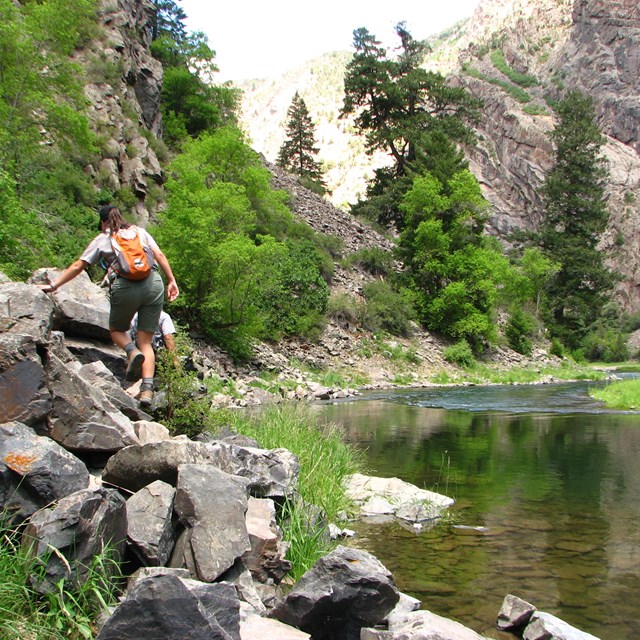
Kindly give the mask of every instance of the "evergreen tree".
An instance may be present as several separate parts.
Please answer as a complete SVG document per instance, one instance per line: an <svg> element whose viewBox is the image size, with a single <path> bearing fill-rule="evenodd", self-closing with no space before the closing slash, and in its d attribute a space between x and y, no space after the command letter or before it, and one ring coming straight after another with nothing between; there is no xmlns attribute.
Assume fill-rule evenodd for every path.
<svg viewBox="0 0 640 640"><path fill-rule="evenodd" d="M348 66L345 78L345 99L340 116L354 115L356 125L366 134L366 149L369 154L382 149L391 156L392 165L377 171L367 193L368 201L358 205L356 209L383 224L394 224L401 229L404 223L399 204L404 194L410 189L414 178L427 171L446 186L450 177L466 167L466 162L457 145L461 143L472 143L474 136L469 126L478 120L479 103L462 88L449 86L442 75L424 70L421 66L428 50L427 42L414 40L402 22L395 27L401 42L400 55L392 59L376 38L363 28L354 31L354 46L357 51Z"/></svg>
<svg viewBox="0 0 640 640"><path fill-rule="evenodd" d="M152 40L155 40L162 36L167 36L175 42L179 44L183 42L187 35L185 24L186 14L182 8L173 0L153 0L154 10L152 18Z"/></svg>
<svg viewBox="0 0 640 640"><path fill-rule="evenodd" d="M310 116L303 98L296 91L287 114L289 119L286 128L287 138L281 146L276 162L278 166L288 170L309 182L324 189L324 184L319 163L313 157L319 152L315 145L315 126Z"/></svg>
<svg viewBox="0 0 640 640"><path fill-rule="evenodd" d="M592 99L575 90L569 93L557 106L559 121L552 135L556 147L554 167L547 176L544 186L546 216L539 232L540 246L546 255L562 265L549 286L549 322L553 332L572 348L577 347L609 297L616 276L604 266L603 254L596 247L608 220L604 190L607 173L600 150L604 140L595 121L595 114Z"/></svg>

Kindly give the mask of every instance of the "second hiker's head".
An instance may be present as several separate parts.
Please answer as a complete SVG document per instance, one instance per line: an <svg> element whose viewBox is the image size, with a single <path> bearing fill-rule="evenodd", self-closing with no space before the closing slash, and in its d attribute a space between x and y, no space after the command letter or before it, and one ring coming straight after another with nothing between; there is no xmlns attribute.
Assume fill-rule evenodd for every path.
<svg viewBox="0 0 640 640"><path fill-rule="evenodd" d="M98 231L106 231L108 228L113 234L121 228L128 226L128 225L124 220L120 211L116 206L108 204L100 207L99 210L99 218Z"/></svg>

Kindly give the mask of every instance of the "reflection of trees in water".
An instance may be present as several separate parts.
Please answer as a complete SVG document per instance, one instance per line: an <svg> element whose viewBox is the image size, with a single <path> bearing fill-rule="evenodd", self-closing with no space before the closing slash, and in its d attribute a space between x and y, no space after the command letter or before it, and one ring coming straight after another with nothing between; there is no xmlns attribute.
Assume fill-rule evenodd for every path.
<svg viewBox="0 0 640 640"><path fill-rule="evenodd" d="M640 416L620 414L515 414L436 410L377 401L338 405L328 419L344 424L350 441L365 447L372 474L395 477L453 496L457 502L452 511L462 516L464 525L487 527L484 531L453 528L449 523L418 536L391 524L379 537L374 527L369 530L365 546L397 575L400 587L424 601L426 608L458 619L479 631L492 627L503 596L512 591L580 628L605 638L627 639L640 637L640 608L632 594L640 592ZM493 620L479 620L493 605ZM611 636L612 622L619 623Z"/></svg>

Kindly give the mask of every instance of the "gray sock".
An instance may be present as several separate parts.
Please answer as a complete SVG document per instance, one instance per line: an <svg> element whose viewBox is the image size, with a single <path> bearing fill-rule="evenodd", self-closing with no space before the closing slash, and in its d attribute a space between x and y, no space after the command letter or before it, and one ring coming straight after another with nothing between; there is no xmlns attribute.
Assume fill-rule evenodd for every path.
<svg viewBox="0 0 640 640"><path fill-rule="evenodd" d="M140 388L142 390L153 390L154 386L154 378L142 378L142 382Z"/></svg>
<svg viewBox="0 0 640 640"><path fill-rule="evenodd" d="M137 348L134 342L129 342L124 348L125 352L127 356L133 351L137 349Z"/></svg>

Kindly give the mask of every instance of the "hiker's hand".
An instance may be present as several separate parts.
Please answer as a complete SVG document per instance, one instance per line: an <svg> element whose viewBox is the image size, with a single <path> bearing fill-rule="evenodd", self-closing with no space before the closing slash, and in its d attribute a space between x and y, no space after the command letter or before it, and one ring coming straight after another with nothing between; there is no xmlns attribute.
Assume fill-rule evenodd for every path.
<svg viewBox="0 0 640 640"><path fill-rule="evenodd" d="M35 286L38 286L43 292L48 293L52 293L56 291L56 287L52 284L39 284Z"/></svg>
<svg viewBox="0 0 640 640"><path fill-rule="evenodd" d="M167 297L169 301L173 301L177 298L179 294L179 290L177 285L175 281L168 283L167 288Z"/></svg>

